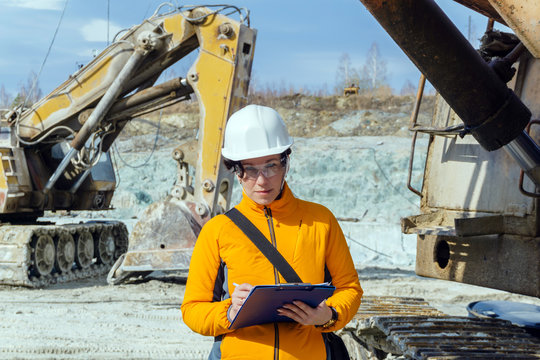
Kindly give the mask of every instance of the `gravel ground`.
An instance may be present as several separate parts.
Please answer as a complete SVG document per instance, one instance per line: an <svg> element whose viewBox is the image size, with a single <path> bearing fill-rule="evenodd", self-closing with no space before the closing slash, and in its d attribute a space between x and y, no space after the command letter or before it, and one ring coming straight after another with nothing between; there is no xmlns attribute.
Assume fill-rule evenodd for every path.
<svg viewBox="0 0 540 360"><path fill-rule="evenodd" d="M105 277L61 285L55 285L45 289L30 289L0 286L0 359L194 359L206 359L213 339L193 333L182 321L180 310L185 284L184 277L168 276L141 282L114 286L107 285ZM387 295L425 298L434 306L450 315L467 316L466 306L469 302L486 299L512 300L540 304L538 299L467 285L417 277L410 271L367 268L360 271L361 282L366 295Z"/></svg>

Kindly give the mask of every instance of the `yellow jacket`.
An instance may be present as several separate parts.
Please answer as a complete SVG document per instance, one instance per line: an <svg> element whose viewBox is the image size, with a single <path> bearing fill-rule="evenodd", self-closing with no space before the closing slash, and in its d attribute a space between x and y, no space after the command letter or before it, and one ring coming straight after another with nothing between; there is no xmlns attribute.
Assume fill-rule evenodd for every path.
<svg viewBox="0 0 540 360"><path fill-rule="evenodd" d="M320 328L292 323L282 323L259 325L233 330L228 329L230 322L227 317L227 311L231 303L228 289L234 290L233 282L260 285L286 282L267 259L232 221L224 215L218 215L209 221L202 229L195 246L191 260L189 274L181 308L184 322L195 332L209 336L223 336L220 348L222 359L326 359L326 352ZM269 240L275 237L275 246L304 282L316 284L324 282L326 264L332 277L332 283L336 288L334 294L326 300L327 305L334 307L338 314L338 320L334 326L323 331L335 331L345 326L355 314L360 304L362 293L357 274L341 228L332 213L321 205L297 199L285 183L282 197L266 207L255 203L245 195L237 207ZM271 236L270 227L276 236Z"/></svg>

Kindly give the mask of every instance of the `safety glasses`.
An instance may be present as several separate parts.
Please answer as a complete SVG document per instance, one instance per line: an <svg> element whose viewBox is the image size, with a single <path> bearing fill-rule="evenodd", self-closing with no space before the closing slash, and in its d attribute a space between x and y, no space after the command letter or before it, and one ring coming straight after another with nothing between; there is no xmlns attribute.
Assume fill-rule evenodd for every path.
<svg viewBox="0 0 540 360"><path fill-rule="evenodd" d="M243 166L244 170L244 175L248 180L254 180L258 178L261 173L265 178L270 178L280 173L283 168L280 162L272 162L266 164L262 166L253 166L249 165L247 166Z"/></svg>

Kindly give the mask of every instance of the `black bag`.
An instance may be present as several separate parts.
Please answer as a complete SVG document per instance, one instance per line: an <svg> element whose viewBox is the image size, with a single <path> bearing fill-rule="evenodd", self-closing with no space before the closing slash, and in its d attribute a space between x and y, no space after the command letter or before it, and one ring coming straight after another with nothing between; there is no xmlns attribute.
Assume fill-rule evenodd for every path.
<svg viewBox="0 0 540 360"><path fill-rule="evenodd" d="M297 282L302 283L301 279L290 265L277 250L253 224L241 213L234 207L224 214L229 217L259 249L277 269L283 276L287 282ZM327 351L327 360L351 360L342 338L332 332L322 333Z"/></svg>
<svg viewBox="0 0 540 360"><path fill-rule="evenodd" d="M323 333L323 338L325 342L325 347L326 345L328 355L327 360L351 360L344 342L341 337L337 335L333 332L329 332L327 333Z"/></svg>

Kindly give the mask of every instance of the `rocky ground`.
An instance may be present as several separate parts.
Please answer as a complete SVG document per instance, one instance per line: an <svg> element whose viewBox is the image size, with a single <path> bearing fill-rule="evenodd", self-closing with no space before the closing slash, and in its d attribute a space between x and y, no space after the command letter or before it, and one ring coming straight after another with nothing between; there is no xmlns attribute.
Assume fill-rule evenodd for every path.
<svg viewBox="0 0 540 360"><path fill-rule="evenodd" d="M206 359L213 340L194 333L182 322L180 310L184 289L185 278L168 276L157 279L115 286L108 286L104 277L69 284L52 286L41 290L0 286L0 359L155 359ZM473 286L417 277L410 271L367 268L359 271L362 286L366 294L373 296L399 296L424 298L433 306L451 315L467 316L466 304L481 299L492 299L534 302L534 299Z"/></svg>

